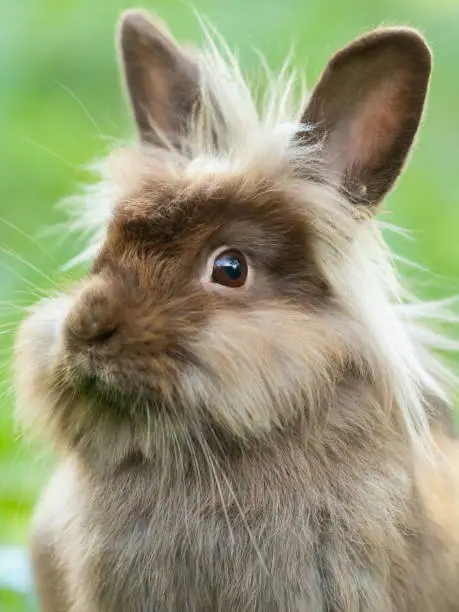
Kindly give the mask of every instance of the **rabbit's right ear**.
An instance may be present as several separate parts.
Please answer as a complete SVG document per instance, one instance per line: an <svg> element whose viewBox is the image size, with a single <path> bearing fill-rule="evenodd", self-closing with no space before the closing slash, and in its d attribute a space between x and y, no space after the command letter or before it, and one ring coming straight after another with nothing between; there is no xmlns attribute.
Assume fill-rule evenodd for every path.
<svg viewBox="0 0 459 612"><path fill-rule="evenodd" d="M199 97L199 71L197 63L183 51L162 26L153 22L147 13L139 10L132 10L125 13L121 18L119 40L122 64L128 93L139 133L142 142L161 146L166 143L178 148L187 122Z"/></svg>
<svg viewBox="0 0 459 612"><path fill-rule="evenodd" d="M421 118L429 81L431 66L431 56L429 48L420 34L409 28L388 27L379 29L359 38L339 51L333 56L312 93L311 99L303 114L302 123L312 128L302 133L300 139L309 143L321 143L328 172L351 201L374 209L394 183L401 171L415 137Z"/></svg>

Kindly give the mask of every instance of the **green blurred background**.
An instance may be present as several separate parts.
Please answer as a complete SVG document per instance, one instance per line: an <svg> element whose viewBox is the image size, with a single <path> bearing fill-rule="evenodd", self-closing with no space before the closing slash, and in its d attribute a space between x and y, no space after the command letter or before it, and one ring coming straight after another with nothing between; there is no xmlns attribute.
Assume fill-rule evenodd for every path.
<svg viewBox="0 0 459 612"><path fill-rule="evenodd" d="M124 138L133 134L119 85L113 39L115 25L121 9L137 5L120 0L0 0L0 173L0 545L25 545L29 515L53 463L45 448L27 443L21 436L13 415L14 395L10 378L11 349L15 326L25 307L51 288L59 277L59 267L76 249L73 239L50 237L43 230L62 219L54 204L89 178L83 166L94 157L107 153L107 137ZM394 193L387 199L387 220L409 229L413 241L390 237L397 251L427 267L433 273L426 277L419 272L410 272L421 294L432 298L459 291L459 0L195 0L194 6L214 23L233 48L238 48L242 63L248 74L258 72L255 48L262 50L273 68L279 68L286 54L293 46L296 65L306 74L311 85L333 51L367 29L383 24L408 24L421 29L433 48L435 60L428 110L417 146L408 169ZM200 30L189 3L176 0L159 0L144 6L158 12L178 39L200 42ZM4 588L0 590L0 611L33 610L31 600ZM4 551L0 574L13 571L14 555Z"/></svg>

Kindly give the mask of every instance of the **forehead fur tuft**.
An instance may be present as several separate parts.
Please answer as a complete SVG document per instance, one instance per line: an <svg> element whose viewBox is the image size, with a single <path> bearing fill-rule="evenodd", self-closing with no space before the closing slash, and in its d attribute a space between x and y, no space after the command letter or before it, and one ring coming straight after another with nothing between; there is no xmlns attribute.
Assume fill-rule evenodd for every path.
<svg viewBox="0 0 459 612"><path fill-rule="evenodd" d="M181 142L180 153L162 133L162 146L158 147L140 142L133 146L120 148L88 167L95 180L92 184L83 188L81 193L66 199L63 204L70 218L70 229L87 240L86 247L68 263L67 267L89 263L94 257L103 239L105 229L117 202L139 190L144 182L178 176L192 181L221 175L227 178L236 175L269 177L275 180L288 178L295 174L295 168L308 168L317 175L321 162L318 145L307 147L294 144L294 136L301 130L306 131L309 127L298 123L305 97L304 87L298 87L298 80L294 71L289 69L289 63L276 75L271 73L261 58L260 62L268 84L256 99L244 79L237 61L222 39L215 40L205 28L207 44L200 60L200 88L202 102L190 118Z"/></svg>

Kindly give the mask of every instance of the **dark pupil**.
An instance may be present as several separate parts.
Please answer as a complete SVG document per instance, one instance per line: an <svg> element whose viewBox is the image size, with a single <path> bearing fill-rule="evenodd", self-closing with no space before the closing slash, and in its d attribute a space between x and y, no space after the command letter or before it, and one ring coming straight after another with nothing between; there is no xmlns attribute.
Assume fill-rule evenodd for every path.
<svg viewBox="0 0 459 612"><path fill-rule="evenodd" d="M240 261L236 257L232 256L226 256L216 261L216 266L224 271L231 280L237 280L241 277L242 273L242 266Z"/></svg>

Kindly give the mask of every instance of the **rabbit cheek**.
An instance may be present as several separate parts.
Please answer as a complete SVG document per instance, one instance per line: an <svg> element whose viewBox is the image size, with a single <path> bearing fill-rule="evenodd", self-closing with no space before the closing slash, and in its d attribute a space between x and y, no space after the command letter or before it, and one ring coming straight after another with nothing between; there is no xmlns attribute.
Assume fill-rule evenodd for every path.
<svg viewBox="0 0 459 612"><path fill-rule="evenodd" d="M307 416L310 405L316 404L316 397L329 379L329 374L324 364L332 363L331 348L335 334L329 321L326 326L319 317L289 306L273 302L260 307L247 310L242 317L238 312L217 312L193 345L193 350L200 367L189 368L186 380L187 401L189 405L205 407L205 416L237 438L263 437L275 429L281 429L298 418Z"/></svg>
<svg viewBox="0 0 459 612"><path fill-rule="evenodd" d="M20 327L16 342L15 359L15 375L19 404L19 409L27 421L35 421L36 415L32 412L39 412L38 404L52 402L53 390L56 380L57 373L62 363L64 352L63 331L66 318L73 300L67 296L41 301L35 308L30 317L24 320Z"/></svg>

